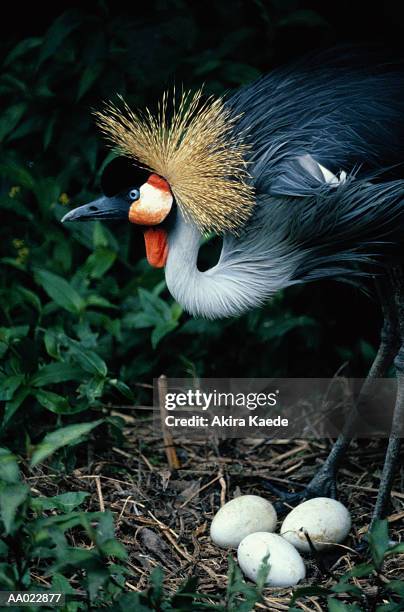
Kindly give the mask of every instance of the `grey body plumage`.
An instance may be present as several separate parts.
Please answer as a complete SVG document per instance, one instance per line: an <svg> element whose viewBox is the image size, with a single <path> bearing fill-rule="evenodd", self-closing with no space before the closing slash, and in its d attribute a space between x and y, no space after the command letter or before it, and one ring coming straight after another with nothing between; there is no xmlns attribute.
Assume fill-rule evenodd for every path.
<svg viewBox="0 0 404 612"><path fill-rule="evenodd" d="M217 265L205 272L197 271L198 229L183 219L180 212L171 234L166 273L167 285L174 296L191 314L213 318L238 315L262 303L280 289L295 284L324 278L357 279L368 273L371 264L389 264L403 238L404 216L403 150L404 124L404 75L397 64L365 63L365 56L358 54L345 56L328 54L287 69L276 71L229 97L228 102L236 115L241 114L236 129L246 133L252 145L248 166L256 193L256 205L253 215L238 236L228 233L224 235L222 252ZM335 177L328 183L321 172L321 165ZM338 181L341 171L348 176Z"/></svg>

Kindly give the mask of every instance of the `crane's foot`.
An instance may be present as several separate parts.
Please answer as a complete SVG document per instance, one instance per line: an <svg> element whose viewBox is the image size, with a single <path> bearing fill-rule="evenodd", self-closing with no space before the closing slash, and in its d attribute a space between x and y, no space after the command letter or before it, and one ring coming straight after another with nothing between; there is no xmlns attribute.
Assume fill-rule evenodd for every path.
<svg viewBox="0 0 404 612"><path fill-rule="evenodd" d="M263 485L279 498L274 504L277 513L281 516L287 513L290 509L290 507L308 499L316 497L327 497L336 499L337 495L336 478L336 472L326 462L315 475L308 485L304 487L299 491L291 493L275 486L268 482Z"/></svg>

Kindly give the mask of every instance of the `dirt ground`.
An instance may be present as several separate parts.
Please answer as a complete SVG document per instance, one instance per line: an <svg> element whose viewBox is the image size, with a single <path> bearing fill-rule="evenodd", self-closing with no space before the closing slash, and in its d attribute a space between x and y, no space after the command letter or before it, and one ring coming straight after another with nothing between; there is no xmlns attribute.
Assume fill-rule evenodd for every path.
<svg viewBox="0 0 404 612"><path fill-rule="evenodd" d="M157 436L148 413L127 407L120 411L127 424L125 445L97 450L89 445L87 463L68 476L60 477L45 471L30 479L30 485L39 493L49 495L75 490L90 491L88 510L110 509L116 516L117 535L129 551L129 567L137 578L127 581L127 588L136 591L146 589L149 574L156 565L164 567L166 588L173 593L183 580L191 575L198 575L200 593L217 594L223 592L226 582L228 552L213 545L208 534L212 518L222 504L238 495L249 493L263 496L274 502L277 497L267 489L267 483L292 491L308 481L327 455L331 441L281 440L269 441L253 439L200 442L179 438L174 441L181 469L169 472L163 440ZM348 540L319 559L306 556L307 575L304 585L331 585L334 579L365 559L355 550L366 531L377 492L386 442L362 440L353 444L339 475L339 499L347 505L352 514L353 526ZM402 461L395 479L389 520L391 539L404 540L404 466ZM257 610L287 610L292 590L267 588L265 592L265 603L256 605ZM381 579L387 581L404 577L404 555L397 555L386 560ZM327 608L315 597L307 597L296 606L304 610L322 611ZM370 579L361 579L356 581L371 597L378 588Z"/></svg>

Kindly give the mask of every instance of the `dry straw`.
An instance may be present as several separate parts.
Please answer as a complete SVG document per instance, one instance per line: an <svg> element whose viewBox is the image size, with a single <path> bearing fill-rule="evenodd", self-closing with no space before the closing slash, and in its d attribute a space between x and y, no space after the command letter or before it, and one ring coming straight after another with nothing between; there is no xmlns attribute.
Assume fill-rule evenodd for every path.
<svg viewBox="0 0 404 612"><path fill-rule="evenodd" d="M163 177L168 181L177 203L185 217L192 219L203 232L213 231L219 233L238 230L249 218L254 204L254 190L248 182L249 176L245 159L248 148L236 127L238 117L234 116L221 98L202 98L202 89L193 94L189 92L183 93L177 105L175 101L175 92L170 114L167 93L159 104L157 114L153 115L148 108L145 112L134 111L121 99L121 107L108 102L102 111L95 113L98 125L114 148L122 155L132 158L137 165L144 167Z"/></svg>

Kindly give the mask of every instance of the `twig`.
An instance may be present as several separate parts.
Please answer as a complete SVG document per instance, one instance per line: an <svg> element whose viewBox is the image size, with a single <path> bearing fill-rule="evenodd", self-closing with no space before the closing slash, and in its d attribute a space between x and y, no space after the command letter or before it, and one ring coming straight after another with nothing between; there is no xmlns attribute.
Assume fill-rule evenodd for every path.
<svg viewBox="0 0 404 612"><path fill-rule="evenodd" d="M127 505L130 499L131 500L132 498L130 494L125 500L121 511L117 520L117 524L118 526L120 522L125 510Z"/></svg>
<svg viewBox="0 0 404 612"><path fill-rule="evenodd" d="M180 547L177 543L175 538L178 538L178 535L170 528L161 521L154 516L150 510L149 512L150 516L154 519L155 522L160 528L162 535L164 535L181 556L188 561L193 561L192 556L185 550Z"/></svg>
<svg viewBox="0 0 404 612"><path fill-rule="evenodd" d="M354 484L345 484L344 486L346 487L360 490L373 493L378 493L378 489L370 487L356 485ZM390 492L392 497L396 497L400 499L404 499L404 493L397 491L394 490Z"/></svg>
<svg viewBox="0 0 404 612"><path fill-rule="evenodd" d="M101 485L100 476L96 475L95 478L96 485L99 502L101 512L105 512L105 506L102 491Z"/></svg>
<svg viewBox="0 0 404 612"><path fill-rule="evenodd" d="M182 508L186 506L192 499L215 482L221 478L220 474L213 479L209 482L204 485L196 491L187 499L178 507Z"/></svg>
<svg viewBox="0 0 404 612"><path fill-rule="evenodd" d="M180 469L180 464L173 441L172 435L165 423L167 412L165 405L165 399L167 392L167 380L165 376L161 375L158 380L158 390L160 411L162 432L163 434L164 446L167 459L170 470Z"/></svg>
<svg viewBox="0 0 404 612"><path fill-rule="evenodd" d="M221 507L225 505L226 501L226 492L227 488L225 480L223 476L223 472L220 468L219 475L219 482L221 486L220 503Z"/></svg>

